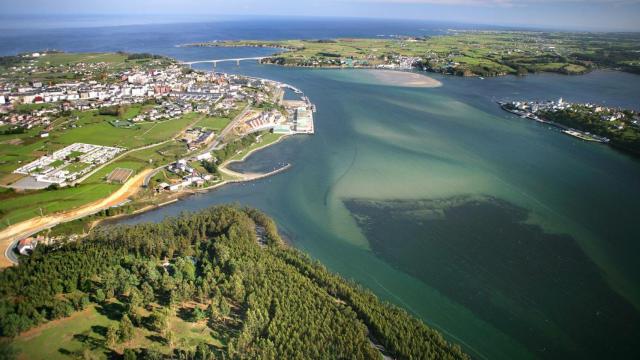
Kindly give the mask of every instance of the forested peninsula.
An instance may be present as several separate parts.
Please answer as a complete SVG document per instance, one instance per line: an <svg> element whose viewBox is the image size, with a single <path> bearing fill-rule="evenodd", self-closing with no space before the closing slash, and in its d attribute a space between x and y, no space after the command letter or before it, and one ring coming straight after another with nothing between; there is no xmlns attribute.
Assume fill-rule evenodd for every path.
<svg viewBox="0 0 640 360"><path fill-rule="evenodd" d="M2 351L11 357L46 358L54 357L89 358L161 359L166 358L195 359L316 359L321 358L380 359L383 355L402 359L468 359L459 346L450 344L436 331L397 307L380 301L370 292L328 271L321 265L283 242L273 221L258 210L228 206L219 206L196 213L186 213L157 224L99 227L84 238L49 246L39 246L31 256L22 258L20 264L0 272L0 330L3 337Z"/></svg>

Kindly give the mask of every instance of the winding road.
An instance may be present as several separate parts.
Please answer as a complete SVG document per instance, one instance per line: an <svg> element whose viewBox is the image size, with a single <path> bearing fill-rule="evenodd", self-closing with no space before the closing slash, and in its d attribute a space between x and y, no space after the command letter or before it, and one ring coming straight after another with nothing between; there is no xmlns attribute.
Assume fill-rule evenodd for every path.
<svg viewBox="0 0 640 360"><path fill-rule="evenodd" d="M5 268L17 263L16 257L12 252L17 241L59 224L71 221L94 214L107 208L121 204L140 189L147 174L153 170L148 169L142 171L129 180L120 188L109 196L105 198L69 211L30 219L16 224L6 228L0 232L0 249L2 249L4 256L0 258L0 268Z"/></svg>

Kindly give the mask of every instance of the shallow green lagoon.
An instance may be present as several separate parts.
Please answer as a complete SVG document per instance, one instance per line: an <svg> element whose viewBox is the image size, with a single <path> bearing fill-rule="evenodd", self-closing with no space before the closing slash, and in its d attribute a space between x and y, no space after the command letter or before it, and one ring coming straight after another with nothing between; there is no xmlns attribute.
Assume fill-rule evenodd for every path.
<svg viewBox="0 0 640 360"><path fill-rule="evenodd" d="M238 170L265 170L284 160L293 164L289 171L258 182L229 186L215 192L195 197L127 221L155 221L178 212L228 201L257 206L273 216L292 243L338 272L369 287L381 297L407 309L458 342L477 358L576 357L599 357L605 354L638 357L632 340L640 335L640 267L636 265L640 207L640 161L600 145L585 143L538 124L509 115L498 108L494 100L564 98L570 101L590 101L630 107L639 105L640 83L639 76L610 72L599 72L577 77L540 75L523 78L509 77L483 80L440 77L443 87L419 89L384 86L364 72L348 71L287 69L257 65L228 70L285 81L303 89L318 106L315 136L292 138L250 157Z"/></svg>

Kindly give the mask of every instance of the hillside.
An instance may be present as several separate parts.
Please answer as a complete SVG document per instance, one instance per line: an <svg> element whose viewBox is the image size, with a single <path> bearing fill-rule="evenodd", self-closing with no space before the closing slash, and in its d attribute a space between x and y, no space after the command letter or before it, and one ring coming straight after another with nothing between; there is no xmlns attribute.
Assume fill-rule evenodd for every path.
<svg viewBox="0 0 640 360"><path fill-rule="evenodd" d="M26 358L104 358L122 354L127 359L181 358L185 359L244 358L295 359L330 358L371 359L382 357L380 353L397 358L428 359L463 359L467 357L457 345L450 344L437 332L397 307L379 301L373 294L333 274L298 251L283 244L272 221L258 211L221 205L198 213L185 214L156 224L99 228L84 239L52 247L41 246L18 266L0 272L0 330L5 339L3 352Z"/></svg>

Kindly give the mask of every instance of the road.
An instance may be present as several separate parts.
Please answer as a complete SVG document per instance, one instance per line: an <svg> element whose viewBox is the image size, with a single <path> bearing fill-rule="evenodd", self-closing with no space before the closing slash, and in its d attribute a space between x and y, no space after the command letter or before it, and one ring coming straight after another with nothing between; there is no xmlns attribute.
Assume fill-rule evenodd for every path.
<svg viewBox="0 0 640 360"><path fill-rule="evenodd" d="M4 255L0 260L0 268L5 268L15 264L17 259L11 253L17 241L59 224L71 221L94 214L100 211L120 204L136 193L140 189L144 179L152 170L148 169L141 172L128 181L116 191L109 196L105 198L69 211L30 219L8 227L0 232L0 247Z"/></svg>
<svg viewBox="0 0 640 360"><path fill-rule="evenodd" d="M148 169L144 170L125 183L122 187L108 197L66 212L26 220L8 227L0 232L0 247L4 256L0 257L0 269L16 264L18 259L12 251L19 240L60 224L85 217L121 203L134 194L144 185L148 184L150 177L165 166L154 169ZM251 108L248 104L220 133L216 139L205 151L210 152L219 145ZM157 146L176 139L184 130L170 139L159 143L153 144L130 150L118 156L115 160L133 152ZM200 121L202 117L198 117L189 127Z"/></svg>
<svg viewBox="0 0 640 360"><path fill-rule="evenodd" d="M206 148L204 152L210 152L214 150L224 139L228 134L228 133L234 129L240 120L244 118L244 117L251 108L251 104L248 104L220 133L210 146Z"/></svg>
<svg viewBox="0 0 640 360"><path fill-rule="evenodd" d="M151 144L128 150L107 162L98 167L74 182L73 184L80 183L82 182L106 166L134 152L144 150L162 145L170 142L175 140L188 129L192 127L200 121L205 116L203 115L198 116L196 120L180 131L175 134L172 138L156 143ZM146 186L149 180L145 180L144 186Z"/></svg>

